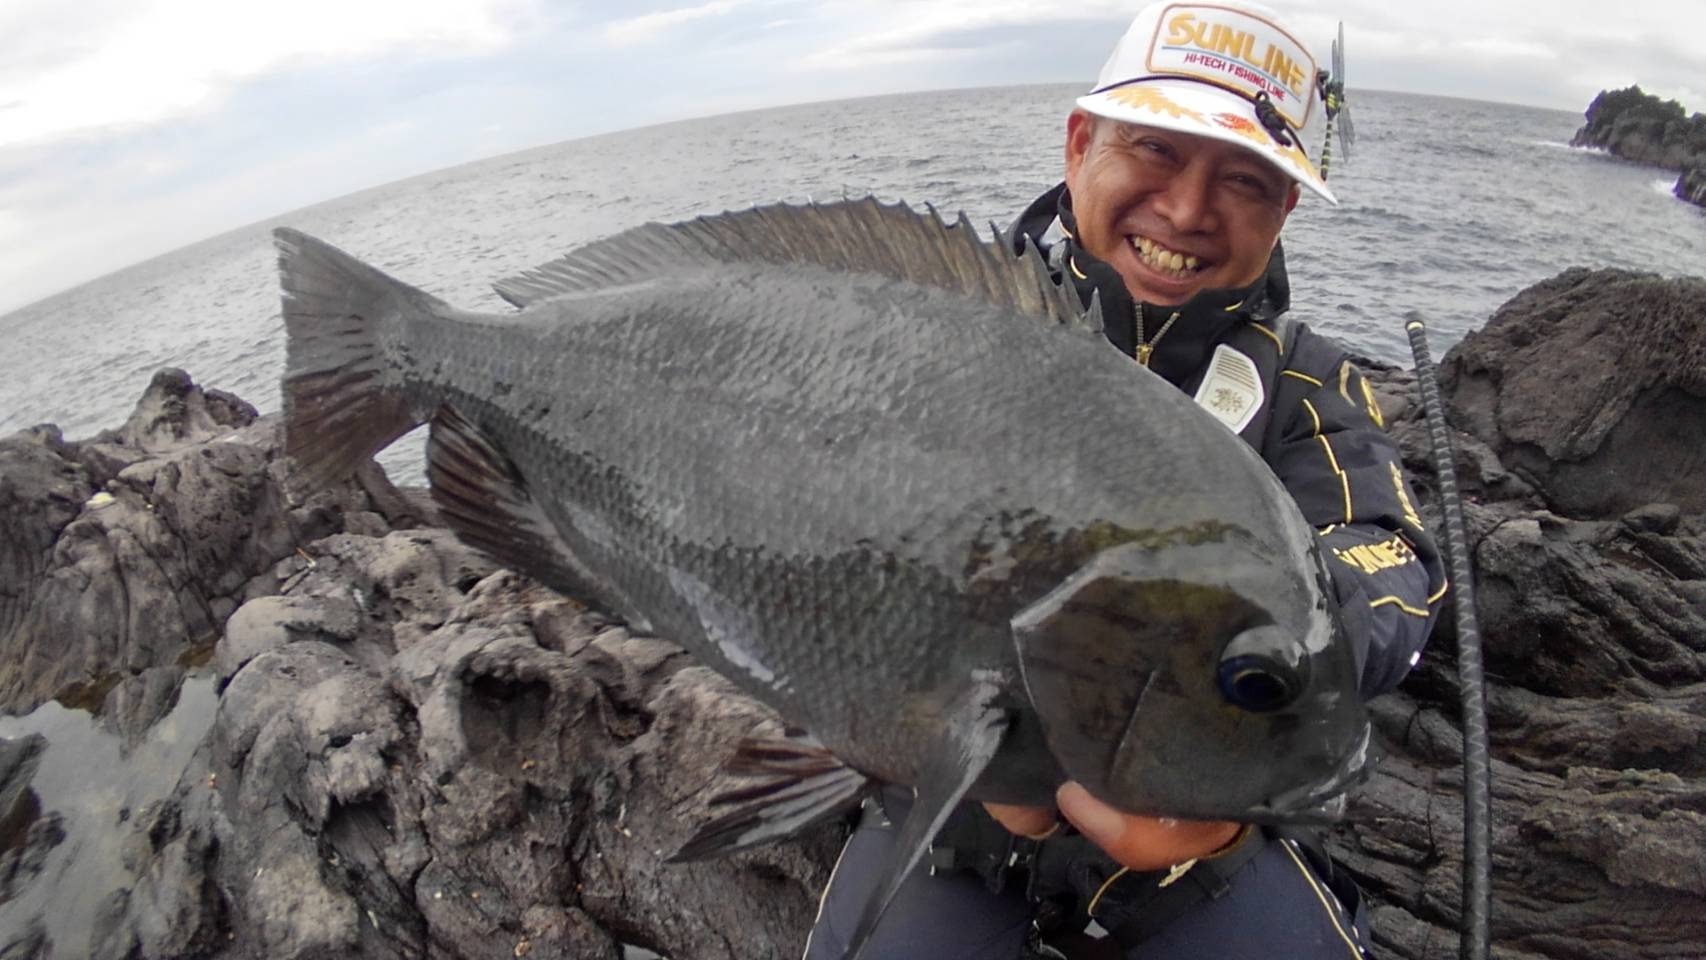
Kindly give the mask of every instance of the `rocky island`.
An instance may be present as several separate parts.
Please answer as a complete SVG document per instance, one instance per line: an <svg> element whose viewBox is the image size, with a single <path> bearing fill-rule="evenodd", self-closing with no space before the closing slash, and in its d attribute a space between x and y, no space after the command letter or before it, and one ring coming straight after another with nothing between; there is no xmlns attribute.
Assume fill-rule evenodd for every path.
<svg viewBox="0 0 1706 960"><path fill-rule="evenodd" d="M664 639L642 637L471 552L440 526L421 491L395 489L375 465L335 489L301 490L280 451L280 426L240 399L162 370L122 427L76 443L43 426L0 439L0 712L0 833L0 958L612 958L648 951L685 960L797 957L844 828L834 823L801 840L702 865L660 862L699 823L720 762L739 738L774 718ZM1495 956L1539 960L1695 957L1706 937L1706 506L1706 281L1574 269L1521 293L1443 358L1439 373L1454 425L1488 659L1493 760ZM1462 820L1454 631L1447 616L1414 675L1372 707L1388 755L1330 843L1371 897L1378 955L1416 960L1454 955L1460 909ZM1386 419L1435 521L1437 490L1413 374L1370 364Z"/></svg>
<svg viewBox="0 0 1706 960"><path fill-rule="evenodd" d="M1621 158L1681 172L1674 189L1676 197L1706 207L1706 113L1687 114L1681 103L1647 94L1637 86L1599 93L1586 110L1586 123L1572 138L1571 145L1604 149Z"/></svg>

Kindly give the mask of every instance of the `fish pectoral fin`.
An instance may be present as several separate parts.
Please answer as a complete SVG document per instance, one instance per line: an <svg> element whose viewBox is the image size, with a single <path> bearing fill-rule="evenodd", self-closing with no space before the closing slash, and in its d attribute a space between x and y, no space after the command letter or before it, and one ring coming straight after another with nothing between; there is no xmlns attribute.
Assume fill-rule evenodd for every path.
<svg viewBox="0 0 1706 960"><path fill-rule="evenodd" d="M714 858L786 839L857 804L875 782L840 761L807 733L792 732L780 737L747 739L741 743L733 757L723 765L725 772L759 781L720 795L709 801L712 808L732 808L699 830L668 859L675 862Z"/></svg>
<svg viewBox="0 0 1706 960"><path fill-rule="evenodd" d="M558 591L580 598L610 603L608 592L583 566L533 496L517 468L483 430L450 405L444 405L431 418L427 455L428 478L432 496L443 518L462 541L488 555L498 563L522 573Z"/></svg>
<svg viewBox="0 0 1706 960"><path fill-rule="evenodd" d="M1011 712L996 704L1003 685L992 675L976 678L948 714L947 735L938 742L926 760L913 806L900 828L893 847L895 852L864 908L847 948L846 960L857 960L882 916L953 811L995 755L1012 720Z"/></svg>

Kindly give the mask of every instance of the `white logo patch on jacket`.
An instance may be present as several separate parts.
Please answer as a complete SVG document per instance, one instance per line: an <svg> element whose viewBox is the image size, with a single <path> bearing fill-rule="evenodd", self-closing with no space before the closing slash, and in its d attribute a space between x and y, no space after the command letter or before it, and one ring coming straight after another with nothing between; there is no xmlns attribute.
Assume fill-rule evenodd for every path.
<svg viewBox="0 0 1706 960"><path fill-rule="evenodd" d="M1250 357L1222 343L1215 350L1205 375L1194 397L1195 401L1235 433L1241 432L1254 418L1265 402L1265 392L1257 366Z"/></svg>

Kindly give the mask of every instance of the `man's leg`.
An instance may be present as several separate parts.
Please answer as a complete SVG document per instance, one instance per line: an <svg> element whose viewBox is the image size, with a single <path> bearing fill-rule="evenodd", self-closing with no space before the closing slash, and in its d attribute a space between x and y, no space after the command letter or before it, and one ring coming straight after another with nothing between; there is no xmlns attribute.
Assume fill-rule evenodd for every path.
<svg viewBox="0 0 1706 960"><path fill-rule="evenodd" d="M888 960L1013 960L1022 957L1032 911L1021 889L994 895L977 875L965 871L939 872L933 877L922 864L905 883L879 924L865 955ZM893 852L895 831L876 809L866 809L861 823L844 848L825 892L805 953L806 960L841 960L870 893Z"/></svg>

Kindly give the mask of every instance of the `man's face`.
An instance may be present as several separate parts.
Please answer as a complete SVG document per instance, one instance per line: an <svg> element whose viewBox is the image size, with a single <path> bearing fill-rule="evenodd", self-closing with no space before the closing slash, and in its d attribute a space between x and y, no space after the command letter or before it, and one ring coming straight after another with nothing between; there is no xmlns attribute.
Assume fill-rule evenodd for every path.
<svg viewBox="0 0 1706 960"><path fill-rule="evenodd" d="M1202 290L1249 285L1262 275L1281 229L1298 198L1298 186L1247 149L1226 142L1163 129L1118 123L1075 110L1068 121L1066 176L1078 229L1077 243L1086 251L1117 269L1135 300L1160 305L1180 305Z"/></svg>

